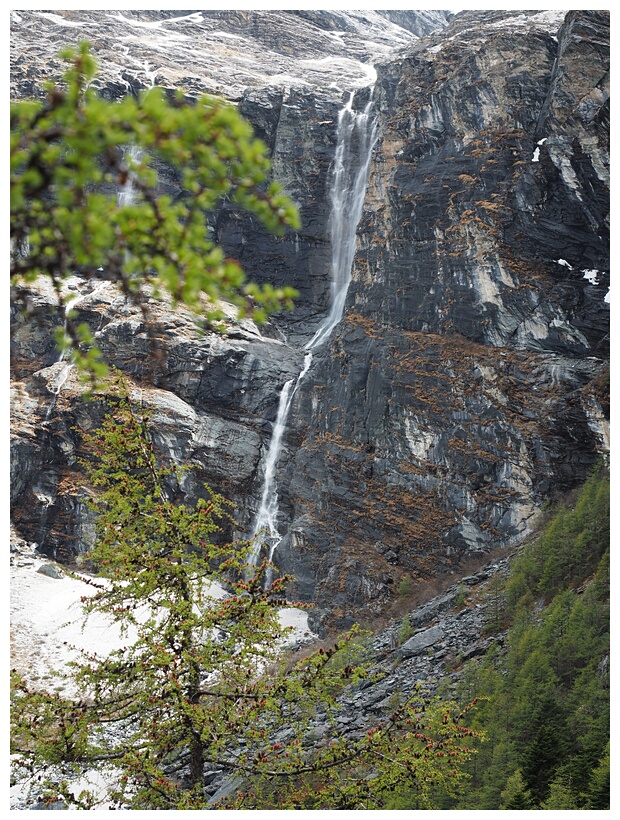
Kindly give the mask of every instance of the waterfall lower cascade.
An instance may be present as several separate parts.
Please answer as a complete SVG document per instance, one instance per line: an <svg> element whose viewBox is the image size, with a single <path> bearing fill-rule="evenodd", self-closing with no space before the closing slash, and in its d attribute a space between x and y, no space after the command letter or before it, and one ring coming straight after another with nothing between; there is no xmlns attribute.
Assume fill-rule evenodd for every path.
<svg viewBox="0 0 620 820"><path fill-rule="evenodd" d="M330 200L330 237L332 252L331 268L330 309L311 340L305 346L306 353L302 370L297 378L287 381L282 390L271 440L265 461L263 485L259 510L252 529L252 544L248 561L254 567L259 561L261 550L266 547L270 562L283 536L277 531L277 518L279 506L276 478L276 471L282 448L282 441L293 399L312 362L312 351L323 345L343 316L347 292L349 287L356 246L356 231L362 212L372 152L376 138L376 124L371 114L372 97L362 113L353 110L354 93L351 92L348 102L338 114L337 144L331 175ZM269 571L265 582L270 585L271 577Z"/></svg>
<svg viewBox="0 0 620 820"><path fill-rule="evenodd" d="M312 362L312 355L309 351L305 357L304 366L296 380L292 379L286 382L280 396L278 410L270 444L265 462L265 470L259 510L252 531L253 538L251 551L248 560L250 564L257 565L263 545L268 548L268 557L270 561L276 548L282 537L277 530L278 498L276 480L276 469L282 447L282 440L293 398L299 385L306 374ZM268 575L267 584L271 580Z"/></svg>

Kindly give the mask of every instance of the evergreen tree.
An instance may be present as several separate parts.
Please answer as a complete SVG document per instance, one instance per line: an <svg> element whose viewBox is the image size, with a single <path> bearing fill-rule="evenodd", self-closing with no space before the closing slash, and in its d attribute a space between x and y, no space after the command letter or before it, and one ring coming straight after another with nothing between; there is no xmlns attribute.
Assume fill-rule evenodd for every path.
<svg viewBox="0 0 620 820"><path fill-rule="evenodd" d="M282 595L289 578L278 578L266 592L263 581L267 563L253 571L245 562L248 544L218 545L213 537L228 506L222 498L207 491L194 510L173 502L178 471L162 463L153 446L148 419L123 398L98 432L85 436L86 461L98 517L96 542L87 557L99 573L85 579L94 591L83 599L84 614L102 613L120 626L127 642L104 658L89 652L76 660L68 676L81 696L77 698L30 690L20 676L14 675L12 746L16 778L46 776L48 796L88 809L98 805L93 792L77 793L72 783L87 771L100 771L107 782L104 799L116 809L199 809L209 806L203 783L205 767L220 772L233 791L217 808L382 808L399 785L409 788L420 806L432 807L433 788L457 780L469 752L463 742L476 733L463 725L463 713L452 704L428 703L411 697L357 740L338 730L336 695L366 674L347 647L355 642L349 634L327 651L322 649L289 669L281 663L283 635L277 608L291 606ZM321 744L308 744L309 730L319 709L328 725ZM228 590L222 598L213 591L216 582Z"/></svg>
<svg viewBox="0 0 620 820"><path fill-rule="evenodd" d="M593 810L609 810L610 806L610 752L608 743L605 753L591 773L591 777L588 789L586 795L585 808Z"/></svg>
<svg viewBox="0 0 620 820"><path fill-rule="evenodd" d="M518 808L518 802L533 809L609 807L609 761L605 753L609 740L609 479L600 468L588 478L571 509L567 504L550 514L543 530L514 560L506 585L509 628L503 649L496 647L481 660L466 665L459 686L462 700L480 699L472 724L487 738L465 768L472 780L453 807L463 809ZM552 553L558 563L552 574L547 571Z"/></svg>
<svg viewBox="0 0 620 820"><path fill-rule="evenodd" d="M541 809L546 810L575 810L579 808L567 778L559 777L550 784L549 794L546 800L540 804Z"/></svg>
<svg viewBox="0 0 620 820"><path fill-rule="evenodd" d="M500 809L511 810L528 810L534 808L534 803L531 795L526 786L521 770L517 769L508 779L506 786L501 795L501 801Z"/></svg>
<svg viewBox="0 0 620 820"><path fill-rule="evenodd" d="M553 696L549 695L540 702L536 711L531 714L530 721L534 734L521 753L523 779L527 785L529 793L536 802L541 802L548 794L549 786L560 763L566 756L567 734L563 711Z"/></svg>

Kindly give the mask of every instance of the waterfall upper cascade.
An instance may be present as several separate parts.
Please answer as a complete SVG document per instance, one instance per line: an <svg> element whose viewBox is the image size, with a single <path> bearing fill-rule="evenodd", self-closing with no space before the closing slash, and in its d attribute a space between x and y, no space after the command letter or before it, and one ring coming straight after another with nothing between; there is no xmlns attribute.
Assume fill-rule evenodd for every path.
<svg viewBox="0 0 620 820"><path fill-rule="evenodd" d="M330 236L332 252L331 269L331 303L329 311L305 349L310 350L316 349L326 341L342 318L351 275L356 246L356 231L362 212L372 152L376 139L376 123L371 115L372 97L363 112L355 112L352 108L354 94L350 94L348 102L339 113L337 141L330 192L331 209L330 216Z"/></svg>
<svg viewBox="0 0 620 820"><path fill-rule="evenodd" d="M282 448L283 436L294 397L312 362L312 351L324 344L342 318L349 284L356 245L356 231L362 212L373 146L376 140L376 124L371 114L372 97L362 112L353 111L354 92L338 115L337 145L331 176L330 201L330 236L332 252L331 269L330 308L311 340L305 346L306 353L303 367L298 377L285 382L280 398L277 415L265 463L261 502L252 531L253 540L249 560L252 565L257 565L263 545L267 549L270 561L282 537L276 528L279 503L276 478L277 467Z"/></svg>

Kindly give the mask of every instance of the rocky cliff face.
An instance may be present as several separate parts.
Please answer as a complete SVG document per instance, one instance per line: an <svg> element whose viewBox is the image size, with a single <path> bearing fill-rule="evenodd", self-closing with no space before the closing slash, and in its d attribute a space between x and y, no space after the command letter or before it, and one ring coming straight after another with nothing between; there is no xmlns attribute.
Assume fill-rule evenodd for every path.
<svg viewBox="0 0 620 820"><path fill-rule="evenodd" d="M94 40L102 67L101 91L110 96L154 82L173 89L221 92L236 102L271 149L274 172L300 206L303 228L277 241L229 207L213 215L215 235L255 279L293 284L301 293L296 311L262 330L231 320L228 337L197 335L190 316L156 306L157 350L148 340L140 315L123 303L108 284L72 280L78 310L96 329L102 349L156 414L158 435L173 459L194 464L178 493L192 501L206 481L237 504L236 534L248 534L259 506L265 461L282 387L304 367L304 347L329 308L331 294L330 193L339 111L355 91L352 107L361 111L372 96L377 132L343 320L318 350L294 397L277 469L279 543L274 561L297 578L295 593L318 603L315 625L339 626L386 611L404 574L422 585L524 535L543 501L580 481L608 444L607 361L608 357L609 19L607 12L462 12L449 22L444 12L19 12L13 15L13 92L28 95L41 77L58 72L58 38ZM103 403L84 404L75 376L53 351L52 328L63 320L51 310L51 295L41 288L32 293L30 317L14 316L12 516L23 535L49 553L67 557L86 546L91 530L76 455L80 430L92 427L103 414Z"/></svg>
<svg viewBox="0 0 620 820"><path fill-rule="evenodd" d="M404 570L421 580L456 566L464 556L522 536L543 499L583 478L604 443L605 398L601 392L608 341L608 254L606 130L607 112L606 14L569 14L563 22L544 15L522 19L505 13L491 18L470 14L405 57L380 67L376 92L381 134L375 149L346 316L325 358L301 388L295 415L301 421L288 481L293 523L280 559L289 569L303 562L307 587L317 589L317 599L346 619L351 602L379 611Z"/></svg>

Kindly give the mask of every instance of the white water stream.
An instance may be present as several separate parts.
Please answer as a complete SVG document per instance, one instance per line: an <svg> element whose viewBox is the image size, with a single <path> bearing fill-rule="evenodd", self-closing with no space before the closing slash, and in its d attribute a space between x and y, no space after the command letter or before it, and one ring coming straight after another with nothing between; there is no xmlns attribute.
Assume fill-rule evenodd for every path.
<svg viewBox="0 0 620 820"><path fill-rule="evenodd" d="M128 169L127 180L117 193L117 206L120 208L128 206L134 203L136 199L136 192L134 182L134 175L131 170L132 164L137 164L141 157L141 150L138 146L130 145L125 151L125 163ZM70 362L66 362L64 366L54 377L47 387L53 394L52 400L46 412L45 422L49 421L59 395L74 365ZM89 296L95 295L100 289L104 287L105 283L99 283L91 292L79 295L75 295L73 299L68 299L65 304L64 312L65 316L65 331L70 313L80 301ZM67 351L62 351L59 357L58 363L65 361Z"/></svg>
<svg viewBox="0 0 620 820"><path fill-rule="evenodd" d="M62 351L59 356L57 364L65 362L63 366L54 376L47 385L48 389L52 394L52 399L50 404L47 409L44 422L48 422L55 407L58 397L74 366L72 362L66 360L69 351ZM70 312L74 309L77 303L89 296L93 296L104 287L105 283L99 283L92 291L82 294L76 295L65 303L64 311L65 319L65 333Z"/></svg>
<svg viewBox="0 0 620 820"><path fill-rule="evenodd" d="M332 252L331 271L331 304L329 312L320 325L311 341L305 347L306 351L316 349L326 341L342 318L349 286L356 247L356 230L362 214L371 157L376 137L375 120L371 117L372 97L363 112L352 111L353 96L352 92L349 101L339 113L337 144L330 193L331 208L330 217L330 236Z"/></svg>
<svg viewBox="0 0 620 820"><path fill-rule="evenodd" d="M277 530L278 498L276 479L276 470L282 447L282 439L285 429L293 398L299 385L306 374L312 362L312 353L308 352L305 357L304 366L296 380L292 379L286 382L280 396L277 415L266 459L260 507L252 531L253 538L251 551L248 560L251 565L255 566L258 562L263 545L267 547L269 551L268 556L271 561L275 550L282 537ZM267 583L272 579L268 574Z"/></svg>
<svg viewBox="0 0 620 820"><path fill-rule="evenodd" d="M330 200L330 236L332 252L331 271L330 308L310 342L305 345L306 354L303 367L297 379L288 380L282 390L271 440L266 456L260 506L251 533L252 542L249 563L254 566L258 564L263 547L267 548L270 562L282 537L277 528L279 503L276 472L282 448L282 442L293 399L312 362L312 351L324 344L342 318L351 275L356 246L356 231L362 212L372 152L376 138L375 122L371 115L372 97L363 112L354 112L353 107L353 91L347 103L339 113L336 150L331 177ZM265 582L270 585L271 577L269 571Z"/></svg>
<svg viewBox="0 0 620 820"><path fill-rule="evenodd" d="M117 194L117 204L119 208L125 207L133 204L136 200L136 189L134 183L135 175L132 171L132 166L137 165L140 161L142 154L140 147L132 144L126 148L124 159L128 172L126 181Z"/></svg>

